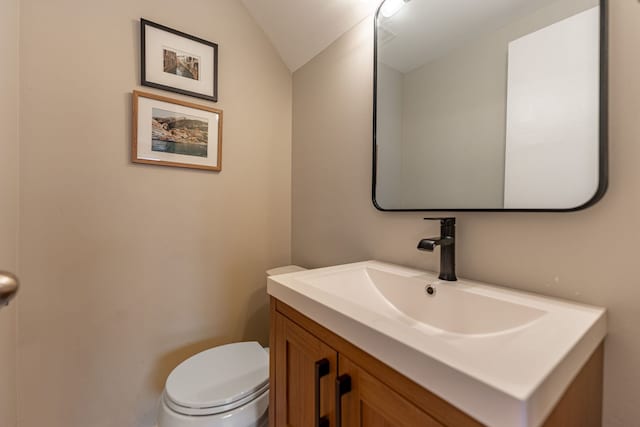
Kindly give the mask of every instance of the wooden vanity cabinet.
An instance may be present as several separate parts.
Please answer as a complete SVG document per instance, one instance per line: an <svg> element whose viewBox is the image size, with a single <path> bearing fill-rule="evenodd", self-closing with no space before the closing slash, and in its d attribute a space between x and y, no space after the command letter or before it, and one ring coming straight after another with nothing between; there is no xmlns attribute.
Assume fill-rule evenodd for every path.
<svg viewBox="0 0 640 427"><path fill-rule="evenodd" d="M278 300L271 298L270 319L271 332L270 337L271 358L270 369L270 427L479 427L484 425L357 347ZM587 362L542 427L601 427L602 378L603 349L601 345Z"/></svg>
<svg viewBox="0 0 640 427"><path fill-rule="evenodd" d="M270 350L271 354L270 423L271 427L435 427L445 426L468 427L478 427L482 425L470 417L376 359L280 301L272 298L270 313ZM339 382L346 374L351 380L351 390L339 396ZM328 374L318 376L318 363L324 360L329 361ZM336 412L340 412L341 423L337 423Z"/></svg>
<svg viewBox="0 0 640 427"><path fill-rule="evenodd" d="M341 397L341 418L343 427L386 427L399 426L443 427L442 425L427 413L420 409L395 391L344 356L339 355L339 378L350 380L351 389Z"/></svg>
<svg viewBox="0 0 640 427"><path fill-rule="evenodd" d="M275 331L275 341L271 343L271 376L278 386L269 388L272 396L270 408L275 408L274 412L278 422L270 425L297 427L329 427L334 416L335 406L334 381L337 371L338 354L335 350L282 315L278 314L272 320L272 331ZM273 369L276 365L275 376Z"/></svg>

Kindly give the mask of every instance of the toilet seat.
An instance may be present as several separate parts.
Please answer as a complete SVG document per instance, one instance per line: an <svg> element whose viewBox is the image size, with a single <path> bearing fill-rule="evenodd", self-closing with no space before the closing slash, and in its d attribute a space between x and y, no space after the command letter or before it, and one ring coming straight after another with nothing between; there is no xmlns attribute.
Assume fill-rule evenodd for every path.
<svg viewBox="0 0 640 427"><path fill-rule="evenodd" d="M253 401L269 390L269 354L256 342L243 342L230 344L214 348L195 355L183 362L174 369L167 379L163 400L170 409L183 415L196 416L212 415L232 410Z"/></svg>
<svg viewBox="0 0 640 427"><path fill-rule="evenodd" d="M185 407L177 404L168 397L166 391L163 395L163 398L166 405L173 411L180 414L190 416L203 416L214 415L230 411L245 405L260 397L265 393L268 392L269 385L267 382L264 387L257 392L251 394L234 402L224 405L200 408Z"/></svg>

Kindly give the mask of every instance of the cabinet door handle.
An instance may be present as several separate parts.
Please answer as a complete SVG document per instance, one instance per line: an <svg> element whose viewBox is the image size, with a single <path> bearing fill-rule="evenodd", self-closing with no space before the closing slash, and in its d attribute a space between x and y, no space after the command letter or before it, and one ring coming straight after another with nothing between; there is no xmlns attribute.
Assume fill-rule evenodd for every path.
<svg viewBox="0 0 640 427"><path fill-rule="evenodd" d="M320 416L321 407L320 409L321 401L321 388L320 379L325 376L329 374L330 370L330 363L328 359L325 358L315 362L315 427L329 427L329 420L327 416Z"/></svg>
<svg viewBox="0 0 640 427"><path fill-rule="evenodd" d="M335 387L336 411L336 427L341 427L342 419L342 396L348 393L352 390L352 383L350 375L345 374L336 378Z"/></svg>

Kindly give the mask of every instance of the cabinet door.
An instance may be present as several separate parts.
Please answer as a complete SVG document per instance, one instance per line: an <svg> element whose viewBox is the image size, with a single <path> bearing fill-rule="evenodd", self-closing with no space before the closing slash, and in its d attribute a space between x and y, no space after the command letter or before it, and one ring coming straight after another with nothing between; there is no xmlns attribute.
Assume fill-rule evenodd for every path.
<svg viewBox="0 0 640 427"><path fill-rule="evenodd" d="M341 354L339 358L339 381L347 381L349 376L351 384L351 390L340 397L338 412L341 412L342 427L443 427L440 423L364 370L359 367Z"/></svg>
<svg viewBox="0 0 640 427"><path fill-rule="evenodd" d="M333 427L335 423L335 413L334 409L335 401L334 387L337 370L337 352L327 345L282 315L276 314L275 329L275 427Z"/></svg>

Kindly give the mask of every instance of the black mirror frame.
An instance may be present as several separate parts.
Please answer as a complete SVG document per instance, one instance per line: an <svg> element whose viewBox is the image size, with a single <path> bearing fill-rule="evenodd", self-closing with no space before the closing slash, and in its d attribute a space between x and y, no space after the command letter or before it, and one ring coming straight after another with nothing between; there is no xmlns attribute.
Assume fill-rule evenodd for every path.
<svg viewBox="0 0 640 427"><path fill-rule="evenodd" d="M608 19L609 15L608 6L608 0L600 0L600 84L599 93L600 97L599 122L599 180L598 187L593 197L585 203L574 208L562 209L472 209L465 208L447 209L442 208L434 209L386 209L379 205L376 199L377 153L376 131L377 127L377 67L378 45L378 33L377 24L380 11L384 1L379 6L375 13L373 23L374 27L373 84L373 146L372 179L372 203L377 210L385 212L427 212L431 211L460 212L573 212L583 210L592 206L602 199L608 188L609 163L608 158L608 97L609 93L608 86L608 26Z"/></svg>

